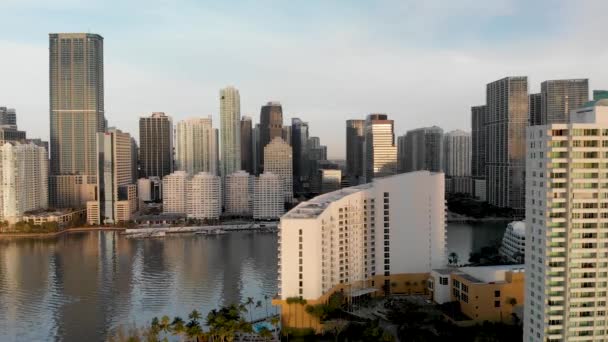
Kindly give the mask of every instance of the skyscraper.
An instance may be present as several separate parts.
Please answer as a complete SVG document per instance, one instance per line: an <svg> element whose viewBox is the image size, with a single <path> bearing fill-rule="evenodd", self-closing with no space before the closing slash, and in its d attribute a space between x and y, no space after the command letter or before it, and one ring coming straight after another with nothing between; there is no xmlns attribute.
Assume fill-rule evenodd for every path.
<svg viewBox="0 0 608 342"><path fill-rule="evenodd" d="M103 50L103 39L100 35L85 33L60 33L58 34L49 34L50 98L50 137L51 159L51 173L55 175L72 174L95 175L97 171L96 160L96 143L97 133L105 131L104 100Z"/></svg>
<svg viewBox="0 0 608 342"><path fill-rule="evenodd" d="M132 184L136 184L139 177L139 166L138 168L139 160L139 156L138 154L139 148L135 139L132 135L131 137L131 165L132 173L131 171L132 177Z"/></svg>
<svg viewBox="0 0 608 342"><path fill-rule="evenodd" d="M216 142L215 131L212 126L212 120L210 116L209 118L195 118L181 121L176 124L176 152L175 169L185 171L192 175L202 172L207 172L217 176L218 171L216 151Z"/></svg>
<svg viewBox="0 0 608 342"><path fill-rule="evenodd" d="M16 110L12 108L0 107L0 126L15 126L16 129L17 123L16 114Z"/></svg>
<svg viewBox="0 0 608 342"><path fill-rule="evenodd" d="M309 177L308 172L308 161L309 157L308 152L308 146L309 132L308 123L303 121L298 118L292 118L291 131L291 143L293 154L293 156L294 189L296 193L300 193L304 192L304 185L307 181Z"/></svg>
<svg viewBox="0 0 608 342"><path fill-rule="evenodd" d="M269 102L261 107L260 118L260 150L263 151L267 144L268 144L276 137L282 137L283 133L282 127L283 125L283 118L282 107L279 102ZM263 171L264 163L264 155L260 153L260 159L259 163Z"/></svg>
<svg viewBox="0 0 608 342"><path fill-rule="evenodd" d="M141 117L139 121L140 148L139 153L141 173L143 177L158 177L162 178L173 171L173 130L172 119L163 112L155 112L149 117Z"/></svg>
<svg viewBox="0 0 608 342"><path fill-rule="evenodd" d="M87 221L93 224L116 223L130 221L130 214L137 209L136 186L132 180L132 170L131 135L111 127L107 132L98 133L97 148L98 160L97 164L99 168L97 179L97 200L87 202Z"/></svg>
<svg viewBox="0 0 608 342"><path fill-rule="evenodd" d="M239 91L233 87L227 87L220 90L220 115L221 165L221 176L224 177L241 169L241 153L240 130L240 98Z"/></svg>
<svg viewBox="0 0 608 342"><path fill-rule="evenodd" d="M608 196L605 174L608 170L604 157L608 135L608 100L603 99L571 112L569 116L570 122L531 127L527 128L526 196L525 215L526 219L525 254L526 269L524 323L524 341L540 342L549 341L599 341L608 339L608 332L605 328L607 295L606 286L607 271L606 238L608 234L608 209L606 203Z"/></svg>
<svg viewBox="0 0 608 342"><path fill-rule="evenodd" d="M391 175L396 173L397 161L397 149L395 145L394 130L394 124L393 120L388 120L387 114L369 114L366 119L365 126L365 153L364 157L365 177L365 182L370 182L376 177L381 177Z"/></svg>
<svg viewBox="0 0 608 342"><path fill-rule="evenodd" d="M281 180L284 194L284 202L291 202L293 199L293 160L292 149L280 136L274 138L270 143L266 145L264 149L265 171L279 176Z"/></svg>
<svg viewBox="0 0 608 342"><path fill-rule="evenodd" d="M578 108L589 101L589 96L588 79L568 79L564 80L549 80L541 83L541 94L542 98L541 109L541 124L562 123L567 123L570 111Z"/></svg>
<svg viewBox="0 0 608 342"><path fill-rule="evenodd" d="M485 133L487 142L486 151L487 199L490 204L502 207L513 208L518 215L522 215L524 208L525 184L525 148L526 144L525 131L528 121L528 106L529 106L527 77L507 77L487 84L486 99L488 114Z"/></svg>
<svg viewBox="0 0 608 342"><path fill-rule="evenodd" d="M529 115L528 117L530 126L538 125L542 125L542 93L529 94Z"/></svg>
<svg viewBox="0 0 608 342"><path fill-rule="evenodd" d="M471 107L471 125L472 129L471 138L472 151L471 156L471 173L473 180L473 195L478 198L485 201L486 199L486 156L487 140L485 134L485 125L487 118L487 106L484 105L480 106L475 106Z"/></svg>
<svg viewBox="0 0 608 342"><path fill-rule="evenodd" d="M446 177L446 191L453 193L464 193L468 194L472 193L471 170L471 154L472 150L471 143L471 134L460 130L456 130L444 134L444 146L443 150L444 156L444 170Z"/></svg>
<svg viewBox="0 0 608 342"><path fill-rule="evenodd" d="M446 176L455 177L471 177L471 134L460 130L455 130L449 132L444 135L444 171Z"/></svg>
<svg viewBox="0 0 608 342"><path fill-rule="evenodd" d="M253 129L252 134L253 164L254 173L252 174L256 175L260 174L261 170L261 166L259 165L260 157L259 158L260 153L264 153L260 149L260 126L258 122Z"/></svg>
<svg viewBox="0 0 608 342"><path fill-rule="evenodd" d="M250 174L253 174L253 159L254 155L253 146L253 136L252 121L251 117L247 116L242 116L240 125L241 155L241 170L243 170Z"/></svg>
<svg viewBox="0 0 608 342"><path fill-rule="evenodd" d="M17 142L7 142L0 146L0 221L7 221L12 222L19 221L21 217L25 212L39 209L46 209L48 206L48 162L47 151L42 147L37 146L33 144L24 144Z"/></svg>
<svg viewBox="0 0 608 342"><path fill-rule="evenodd" d="M355 185L359 184L363 177L363 149L365 120L346 120L346 172L351 185Z"/></svg>
<svg viewBox="0 0 608 342"><path fill-rule="evenodd" d="M406 160L400 162L403 167L405 172L409 172L421 170L426 170L434 172L443 172L443 131L440 127L434 126L416 129L408 131L405 136L401 141L400 146L406 151L402 151L398 154Z"/></svg>

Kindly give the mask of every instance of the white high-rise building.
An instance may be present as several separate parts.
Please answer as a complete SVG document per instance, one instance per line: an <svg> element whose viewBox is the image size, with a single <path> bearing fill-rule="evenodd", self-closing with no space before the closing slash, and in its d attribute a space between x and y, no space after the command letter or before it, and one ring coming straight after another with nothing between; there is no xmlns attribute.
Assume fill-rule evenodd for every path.
<svg viewBox="0 0 608 342"><path fill-rule="evenodd" d="M292 150L291 146L280 137L275 137L269 144L264 147L264 172L270 172L277 175L281 178L285 202L292 202L293 198L293 163Z"/></svg>
<svg viewBox="0 0 608 342"><path fill-rule="evenodd" d="M194 118L178 122L176 126L176 170L181 170L193 175L200 172L207 172L217 176L218 170L216 151L216 140L215 131L212 126L212 120L210 116L209 118Z"/></svg>
<svg viewBox="0 0 608 342"><path fill-rule="evenodd" d="M48 156L45 148L32 144L23 144L16 142L7 142L0 147L0 220L12 222L18 221L25 212L40 209L46 209L48 206Z"/></svg>
<svg viewBox="0 0 608 342"><path fill-rule="evenodd" d="M180 213L185 214L187 211L187 200L189 175L184 171L176 171L171 174L166 176L162 180L163 204L163 213Z"/></svg>
<svg viewBox="0 0 608 342"><path fill-rule="evenodd" d="M281 301L294 296L315 301L341 287L347 296L356 296L381 290L390 291L393 282L398 281L398 287L411 282L424 287L432 269L446 267L446 244L444 186L444 177L442 173L432 173L427 170L380 178L376 178L373 182L324 194L298 205L283 216L280 223L279 252L279 294Z"/></svg>
<svg viewBox="0 0 608 342"><path fill-rule="evenodd" d="M221 181L220 177L206 172L202 172L193 176L188 182L187 195L187 214L189 218L204 219L219 219L221 212Z"/></svg>
<svg viewBox="0 0 608 342"><path fill-rule="evenodd" d="M585 107L571 112L567 123L527 127L526 197L525 206L526 228L526 247L525 254L526 270L524 326L524 341L602 341L608 339L607 315L608 285L608 100L601 100L584 105Z"/></svg>
<svg viewBox="0 0 608 342"><path fill-rule="evenodd" d="M281 179L278 175L269 172L265 172L254 180L253 219L279 219L284 212L284 196L283 187Z"/></svg>
<svg viewBox="0 0 608 342"><path fill-rule="evenodd" d="M221 176L224 177L241 169L240 133L240 98L239 91L233 87L228 87L220 90L220 121L221 159Z"/></svg>
<svg viewBox="0 0 608 342"><path fill-rule="evenodd" d="M471 177L471 134L460 130L455 130L444 134L444 171L446 176L457 177Z"/></svg>
<svg viewBox="0 0 608 342"><path fill-rule="evenodd" d="M225 182L225 196L224 201L226 214L232 216L245 216L252 217L253 193L253 189L254 177L245 171L241 170L227 176Z"/></svg>

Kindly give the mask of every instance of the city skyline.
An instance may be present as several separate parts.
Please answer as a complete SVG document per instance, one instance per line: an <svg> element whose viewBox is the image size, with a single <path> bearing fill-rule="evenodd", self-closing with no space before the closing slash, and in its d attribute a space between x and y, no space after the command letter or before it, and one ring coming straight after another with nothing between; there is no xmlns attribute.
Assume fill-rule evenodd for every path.
<svg viewBox="0 0 608 342"><path fill-rule="evenodd" d="M368 5L354 4L344 10L344 18L334 23L329 19L339 5L314 3L301 14L315 14L317 27L295 20L302 10L291 5L278 5L267 15L278 20L270 21L249 17L241 22L253 5L244 3L233 10L217 4L209 8L188 5L179 10L152 5L135 24L117 14L109 15L100 5L92 3L75 5L71 0L54 3L55 16L43 16L46 5L33 1L9 1L0 5L7 18L0 26L0 47L6 52L0 71L10 81L0 86L1 102L18 110L22 127L30 127L30 135L48 140L48 114L47 34L51 32L93 32L104 36L106 114L109 124L136 136L137 118L150 112L163 111L178 121L186 118L211 116L219 123L219 105L216 99L218 89L232 84L242 91L242 114L256 118L261 105L269 101L280 101L284 107L284 121L299 117L310 123L312 130L327 144L330 158L344 158L344 132L333 129L347 119L357 119L374 112L386 113L396 120L395 132L400 135L413 128L440 125L446 130L467 129L469 104L482 102L483 85L504 76L528 75L531 93L540 92L540 82L553 79L590 78L590 89L606 88L608 72L602 70L601 54L587 54L583 48L601 40L597 24L586 17L591 13L602 13L607 4L587 2L579 8L565 2L550 8L541 15L533 16L534 9L544 5L505 1L489 4L473 1L458 5L440 6L434 1L413 5L394 3L381 4L369 11ZM416 23L431 15L438 20L433 24L425 23L423 32L416 32ZM192 19L210 19L212 29L205 33ZM477 20L476 24L450 33L449 26ZM429 85L442 82L442 101L432 101L437 95L436 88ZM136 4L117 4L115 8L127 14ZM92 12L99 10L94 16L76 16L75 20L61 20L69 15ZM389 22L376 25L382 16L388 16ZM397 16L405 14L404 20L395 21ZM283 30L275 29L293 21ZM186 25L195 24L190 31L185 29ZM193 39L206 44L190 44ZM230 63L232 68L226 71L225 64ZM126 91L138 88L136 94ZM36 25L25 25L32 20ZM180 63L169 63L177 58Z"/></svg>

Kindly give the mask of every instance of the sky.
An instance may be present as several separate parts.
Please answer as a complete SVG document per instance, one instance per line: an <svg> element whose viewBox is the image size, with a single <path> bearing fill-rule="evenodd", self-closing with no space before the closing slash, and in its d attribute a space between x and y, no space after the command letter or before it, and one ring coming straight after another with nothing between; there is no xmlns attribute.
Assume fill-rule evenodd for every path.
<svg viewBox="0 0 608 342"><path fill-rule="evenodd" d="M606 0L416 0L359 1L355 0L313 0L301 1L241 0L219 1L187 0L0 0L0 106L17 108L19 128L27 131L29 137L48 139L49 125L48 72L48 33L67 32L91 32L104 36L105 108L109 124L138 137L138 118L160 110L173 117L174 122L191 117L213 117L215 126L219 128L219 89L232 84L240 90L241 114L251 116L258 123L260 108L267 101L281 101L286 125L296 116L309 123L311 136L319 136L328 149L329 158L345 158L345 120L363 118L370 113L385 113L395 120L395 135L401 135L413 128L438 125L446 131L457 129L470 130L470 107L485 103L485 84L507 76L528 76L530 92L538 92L542 81L550 79L590 78L590 89L608 89L608 47L604 22L608 4Z"/></svg>

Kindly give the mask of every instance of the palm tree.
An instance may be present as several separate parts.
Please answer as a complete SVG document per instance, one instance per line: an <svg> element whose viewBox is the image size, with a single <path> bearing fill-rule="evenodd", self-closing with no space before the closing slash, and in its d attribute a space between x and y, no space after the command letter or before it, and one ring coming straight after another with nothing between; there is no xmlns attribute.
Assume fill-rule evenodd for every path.
<svg viewBox="0 0 608 342"><path fill-rule="evenodd" d="M168 333L169 331L171 326L170 323L170 318L166 315L165 315L161 318L159 326L161 332Z"/></svg>
<svg viewBox="0 0 608 342"><path fill-rule="evenodd" d="M251 307L254 303L254 298L252 297L247 297L247 299L245 303L249 308L250 322L252 321L252 316Z"/></svg>
<svg viewBox="0 0 608 342"><path fill-rule="evenodd" d="M269 297L268 295L264 295L264 301L266 316L267 317L269 316L268 309L268 301Z"/></svg>
<svg viewBox="0 0 608 342"><path fill-rule="evenodd" d="M181 317L177 316L176 316L171 324L171 329L173 333L173 334L179 336L181 341L182 335L186 332L186 328L184 322L184 321Z"/></svg>
<svg viewBox="0 0 608 342"><path fill-rule="evenodd" d="M262 307L263 306L262 301L258 300L256 303L255 308L257 309Z"/></svg>

